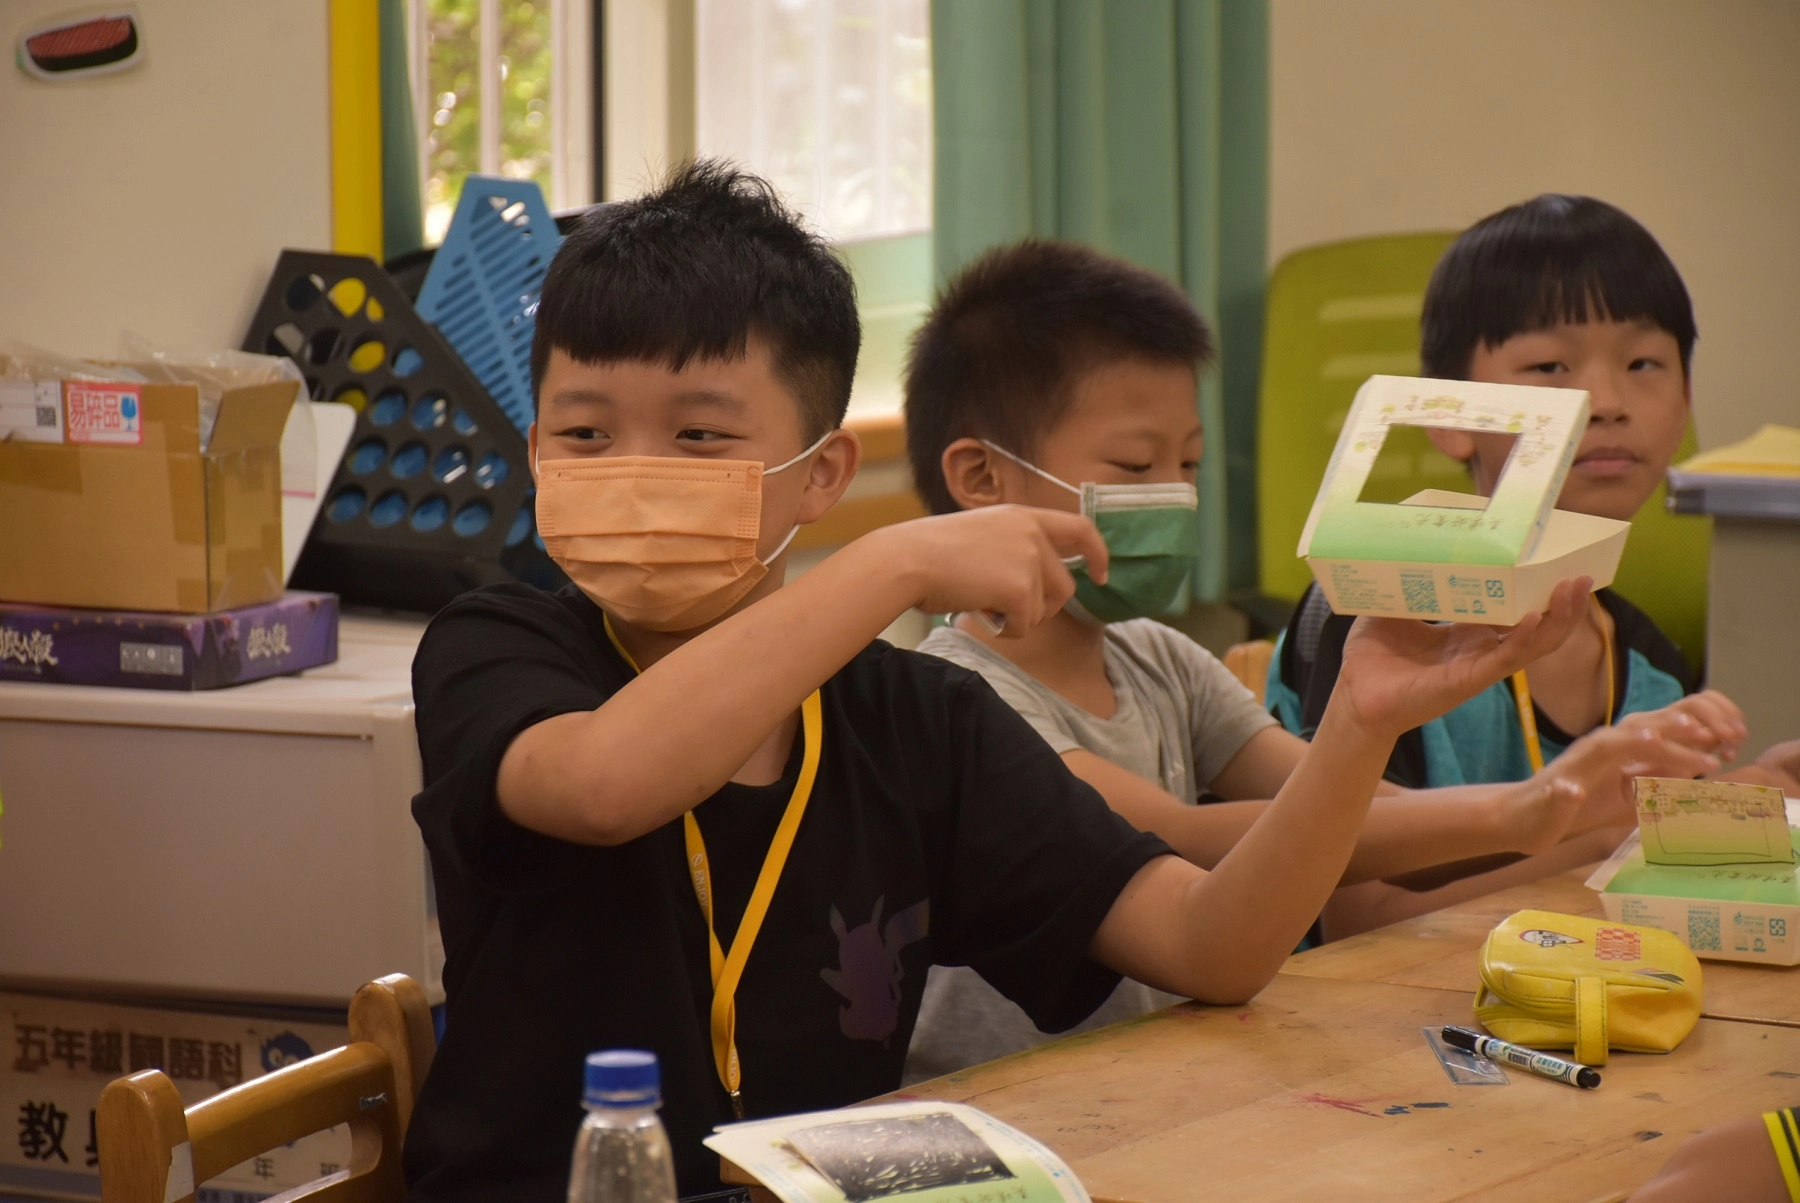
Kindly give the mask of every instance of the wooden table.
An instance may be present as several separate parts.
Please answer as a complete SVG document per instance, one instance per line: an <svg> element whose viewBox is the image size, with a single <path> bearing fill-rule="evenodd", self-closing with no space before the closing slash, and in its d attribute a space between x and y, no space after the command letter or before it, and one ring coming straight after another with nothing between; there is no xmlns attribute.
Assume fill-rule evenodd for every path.
<svg viewBox="0 0 1800 1203"><path fill-rule="evenodd" d="M1682 1140L1721 1121L1800 1103L1800 970L1704 961L1705 1017L1679 1048L1666 1056L1613 1054L1599 1089L1585 1092L1514 1070L1505 1086L1454 1086L1424 1039L1422 1027L1471 1022L1477 950L1493 926L1519 909L1601 914L1584 868L1297 955L1254 1001L1243 1007L1184 1006L1045 1046L914 1087L890 1098L931 1098L970 1103L1042 1140L1067 1160L1095 1198L1112 1203L1185 1203L1189 1200L1372 1200L1579 1203L1621 1199L1657 1171Z"/></svg>
<svg viewBox="0 0 1800 1203"><path fill-rule="evenodd" d="M1615 1054L1599 1090L1582 1091L1516 1071L1505 1086L1454 1086L1425 1042L1420 1028L1469 1018L1469 992L1285 974L1246 1007L1212 1008L1189 1004L922 1084L899 1096L968 1102L1040 1138L1068 1161L1096 1199L1148 1203L1200 1200L1572 1200L1612 1199L1648 1178L1684 1138L1724 1119L1793 1104L1800 1096L1800 1028L1704 1019L1678 1050L1667 1056Z"/></svg>
<svg viewBox="0 0 1800 1203"><path fill-rule="evenodd" d="M1592 871L1591 866L1513 888L1292 956L1281 972L1308 977L1370 982L1471 992L1477 987L1478 952L1489 931L1506 917L1524 908L1591 916L1603 915L1598 894L1583 884ZM1703 967L1703 1016L1800 1027L1800 967L1779 967L1704 960Z"/></svg>

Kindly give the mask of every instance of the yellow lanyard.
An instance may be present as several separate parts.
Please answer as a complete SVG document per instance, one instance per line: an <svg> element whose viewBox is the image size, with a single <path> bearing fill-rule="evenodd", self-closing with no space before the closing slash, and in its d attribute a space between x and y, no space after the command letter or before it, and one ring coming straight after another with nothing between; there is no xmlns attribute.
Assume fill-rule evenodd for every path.
<svg viewBox="0 0 1800 1203"><path fill-rule="evenodd" d="M716 1073L729 1094L736 1119L744 1119L741 1095L741 1071L735 1039L735 992L785 865L814 786L822 747L822 707L820 693L816 690L802 702L803 759L796 785L781 819L728 953L722 949L715 930L709 860L698 822L691 811L683 815L686 860L697 900L708 924L710 974L713 987L710 1026ZM613 645L635 672L642 671L618 639L608 616L604 626Z"/></svg>
<svg viewBox="0 0 1800 1203"><path fill-rule="evenodd" d="M1523 730L1525 749L1534 774L1544 769L1544 761L1535 718L1535 710L1525 671L1521 670L1510 678L1520 723ZM1615 669L1613 643L1613 630L1610 618L1598 599L1593 598L1593 607L1603 641L1606 690L1606 710L1605 725L1612 725L1615 713Z"/></svg>

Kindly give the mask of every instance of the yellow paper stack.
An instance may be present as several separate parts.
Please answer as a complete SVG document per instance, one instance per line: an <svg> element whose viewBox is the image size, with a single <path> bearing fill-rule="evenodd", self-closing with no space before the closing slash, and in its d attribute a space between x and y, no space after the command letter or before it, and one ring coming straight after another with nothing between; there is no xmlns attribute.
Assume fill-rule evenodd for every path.
<svg viewBox="0 0 1800 1203"><path fill-rule="evenodd" d="M1800 428L1770 424L1740 442L1703 452L1669 471L1670 506L1677 511L1739 517L1800 519Z"/></svg>

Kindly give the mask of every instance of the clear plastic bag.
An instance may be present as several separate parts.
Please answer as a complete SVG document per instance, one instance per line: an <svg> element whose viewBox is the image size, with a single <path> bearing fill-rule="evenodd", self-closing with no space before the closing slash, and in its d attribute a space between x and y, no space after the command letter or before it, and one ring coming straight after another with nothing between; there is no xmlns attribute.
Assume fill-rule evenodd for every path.
<svg viewBox="0 0 1800 1203"><path fill-rule="evenodd" d="M11 340L6 345L5 353L0 355L0 379L19 380L75 380L145 382L148 378L131 368L103 363L60 354L17 340Z"/></svg>
<svg viewBox="0 0 1800 1203"><path fill-rule="evenodd" d="M316 443L306 382L298 366L287 358L226 349L205 354L174 354L143 336L127 331L121 339L122 360L143 375L138 378L152 382L193 384L199 388L201 444L204 449L208 443L222 397L228 389L287 380L296 381L300 388L282 440L283 490L312 492Z"/></svg>
<svg viewBox="0 0 1800 1203"><path fill-rule="evenodd" d="M119 362L104 362L63 355L14 339L0 353L0 380L87 380L107 382L192 384L199 393L201 449L207 448L225 390L292 379L299 387L281 441L282 486L284 494L311 497L316 492L317 436L307 384L297 365L287 358L230 350L191 355L172 353L143 336L128 332L122 338Z"/></svg>

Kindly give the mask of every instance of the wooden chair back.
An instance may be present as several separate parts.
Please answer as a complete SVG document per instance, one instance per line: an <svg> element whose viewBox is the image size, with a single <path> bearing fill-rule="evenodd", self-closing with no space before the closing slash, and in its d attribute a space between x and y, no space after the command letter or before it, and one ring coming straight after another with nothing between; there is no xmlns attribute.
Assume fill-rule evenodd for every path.
<svg viewBox="0 0 1800 1203"><path fill-rule="evenodd" d="M1273 640L1263 639L1232 645L1222 659L1223 664L1251 691L1259 703L1265 703L1267 677L1274 648Z"/></svg>
<svg viewBox="0 0 1800 1203"><path fill-rule="evenodd" d="M406 1192L400 1164L404 1134L436 1044L429 1007L421 987L402 974L365 984L356 994L349 1010L350 1043L227 1090L187 1109L169 1077L155 1069L112 1081L101 1095L97 1120L102 1203L194 1203L196 1188L241 1162L337 1124L349 1124L352 1148L347 1168L282 1194L285 1203L402 1203Z"/></svg>

